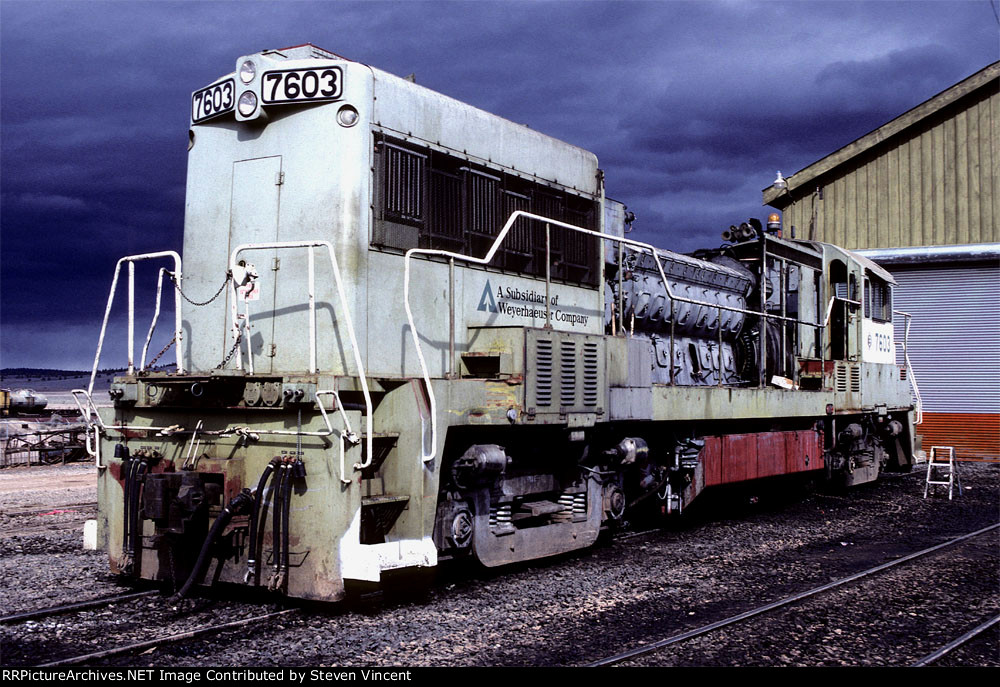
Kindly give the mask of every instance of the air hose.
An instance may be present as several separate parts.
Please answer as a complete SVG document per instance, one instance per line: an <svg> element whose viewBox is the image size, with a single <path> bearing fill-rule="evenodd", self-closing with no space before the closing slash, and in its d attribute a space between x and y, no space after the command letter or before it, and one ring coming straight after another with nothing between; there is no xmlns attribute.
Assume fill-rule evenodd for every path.
<svg viewBox="0 0 1000 687"><path fill-rule="evenodd" d="M290 529L289 525L291 493L292 481L294 477L294 464L290 463L285 466L286 477L283 484L282 503L282 527L281 536L282 542L281 555L281 566L278 581L275 588L279 589L283 588L286 581L289 564L289 533Z"/></svg>
<svg viewBox="0 0 1000 687"><path fill-rule="evenodd" d="M272 574L268 582L268 588L272 590L280 588L279 579L281 568L281 555L282 543L281 528L285 499L285 485L289 480L288 465L283 462L280 466L272 488L274 495L272 526L273 558L274 563Z"/></svg>
<svg viewBox="0 0 1000 687"><path fill-rule="evenodd" d="M131 515L130 511L133 477L133 470L135 469L137 461L133 462L126 447L120 444L115 449L116 457L122 457L122 471L124 474L124 491L122 515L123 519L123 538L122 543L123 561L123 565L126 564L131 542L131 537L130 533L131 525ZM119 456L120 451L123 455Z"/></svg>
<svg viewBox="0 0 1000 687"><path fill-rule="evenodd" d="M252 508L254 500L249 489L243 489L238 495L233 498L216 519L203 544L195 564L189 577L181 589L174 595L173 599L178 600L185 597L196 582L203 576L209 560L212 547L221 533L235 515L242 515Z"/></svg>
<svg viewBox="0 0 1000 687"><path fill-rule="evenodd" d="M131 491L130 516L131 520L130 527L130 538L128 550L129 556L134 562L135 553L140 550L141 542L140 509L140 500L144 478L148 469L147 459L143 458L138 463L132 480Z"/></svg>
<svg viewBox="0 0 1000 687"><path fill-rule="evenodd" d="M263 527L259 523L261 508L268 481L274 472L280 465L282 460L278 457L274 457L269 463L260 476L256 490L253 496L253 506L249 526L249 548L247 564L247 572L244 579L245 583L259 584L259 566L258 562L261 548Z"/></svg>

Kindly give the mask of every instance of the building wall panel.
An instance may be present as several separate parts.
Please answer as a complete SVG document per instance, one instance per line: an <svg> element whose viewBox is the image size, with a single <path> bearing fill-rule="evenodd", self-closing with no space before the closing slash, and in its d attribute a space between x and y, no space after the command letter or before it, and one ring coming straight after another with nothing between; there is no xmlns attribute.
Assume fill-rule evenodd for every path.
<svg viewBox="0 0 1000 687"><path fill-rule="evenodd" d="M917 430L922 437L922 447L928 454L933 446L954 446L956 457L962 459L1000 459L1000 414L974 413L949 413L927 412Z"/></svg>
<svg viewBox="0 0 1000 687"><path fill-rule="evenodd" d="M910 313L913 317L908 345L910 358L921 393L925 412L1000 414L1000 265L955 265L949 266L890 266L897 283L894 308ZM903 341L903 318L896 317L896 341Z"/></svg>
<svg viewBox="0 0 1000 687"><path fill-rule="evenodd" d="M813 223L813 203L817 203L813 238L854 249L1000 242L995 200L1000 186L995 149L1000 130L996 121L1000 104L1000 92L996 81L862 152L799 188L791 198L777 198L772 204L783 209L783 223L787 233L795 225L797 238L810 238L810 227ZM818 197L813 193L818 186L822 190Z"/></svg>

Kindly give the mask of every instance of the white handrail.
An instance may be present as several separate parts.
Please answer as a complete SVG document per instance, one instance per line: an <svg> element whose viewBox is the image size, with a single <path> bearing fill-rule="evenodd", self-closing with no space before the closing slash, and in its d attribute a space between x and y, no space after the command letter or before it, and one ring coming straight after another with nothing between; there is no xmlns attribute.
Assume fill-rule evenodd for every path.
<svg viewBox="0 0 1000 687"><path fill-rule="evenodd" d="M203 435L221 437L231 436L235 434L252 435L270 435L326 437L331 435L335 431L330 424L327 413L320 402L320 410L327 427L326 431L307 432L288 430L255 430L251 431L249 427L232 426L219 430L206 430L202 428L203 421L199 419L194 430L190 430L178 425L167 426L127 425L123 424L105 425L99 414L90 394L84 389L76 389L71 392L85 422L89 425L93 425L106 432L154 432L159 436L192 435ZM77 397L77 393L86 396L87 404L97 418L96 422L88 417L87 412ZM317 398L322 394L332 394L336 396L336 392L327 390L316 391ZM346 416L344 416L345 424L347 424Z"/></svg>
<svg viewBox="0 0 1000 687"><path fill-rule="evenodd" d="M904 337L902 342L895 342L897 346L901 346L903 351L904 363L907 374L915 400L915 417L914 424L918 425L922 423L922 400L915 375L909 358L907 345L912 318L911 314L903 311L893 310L894 314L902 315L904 318Z"/></svg>
<svg viewBox="0 0 1000 687"><path fill-rule="evenodd" d="M446 250L413 248L406 252L404 262L404 307L428 396L431 416L431 448L429 453L421 446L422 462L432 461L435 455L437 438L436 402L409 302L410 258L414 255L433 255L461 260L471 263L485 265L491 262L516 220L522 217L571 230L579 233L617 242L650 253L655 262L664 287L670 300L734 312L759 316L765 318L823 327L828 326L810 323L790 317L697 300L675 295L666 276L659 256L659 252L670 252L645 243L584 228L524 211L512 212L484 257L478 258ZM831 297L828 313L833 302Z"/></svg>
<svg viewBox="0 0 1000 687"><path fill-rule="evenodd" d="M358 470L369 466L373 457L373 406L364 367L356 337L350 308L344 291L343 284L333 245L329 241L314 240L243 244L236 247L231 254L229 268L231 273L235 273L237 257L242 251L298 248L309 248L310 266L309 270L310 350L310 372L316 373L315 308L312 259L314 248L325 247L329 256L333 272L339 300L345 316L348 334L366 405L366 442L367 454L366 461L355 466ZM237 309L238 285L233 279L232 288L231 314L234 324L234 337L238 336L236 320ZM236 352L236 368L242 370L242 349L237 345ZM249 327L249 321L245 324Z"/></svg>
<svg viewBox="0 0 1000 687"><path fill-rule="evenodd" d="M103 469L107 467L101 463L99 433L103 426L103 422L100 417L99 413L89 393L83 389L72 389L71 393L76 404L86 425L85 436L85 448L88 454L95 458L95 466L99 469ZM88 406L85 410L78 397L77 394L83 394L87 401ZM94 445L92 449L91 445L91 430L93 429ZM97 423L93 422L92 416L97 416Z"/></svg>
<svg viewBox="0 0 1000 687"><path fill-rule="evenodd" d="M140 361L140 370L145 370L146 357L151 339L157 323L161 305L161 297L162 293L163 277L167 270L161 267L158 273L156 295L154 312L151 323L142 351Z"/></svg>
<svg viewBox="0 0 1000 687"><path fill-rule="evenodd" d="M182 306L180 292L182 275L180 255L175 251L161 251L152 253L134 255L123 257L117 262L99 338L98 344L87 392L88 397L92 394L101 355L106 330L116 291L119 274L124 263L129 263L129 316L128 369L130 375L134 370L134 344L132 340L134 329L134 262L164 257L174 258L175 292L175 332L177 373L184 372L181 347L182 323Z"/></svg>
<svg viewBox="0 0 1000 687"><path fill-rule="evenodd" d="M336 390L319 390L316 394L319 408L324 420L328 427L331 427L329 419L323 406L322 401L318 398L322 395L332 395L336 402L337 408L341 415L345 426L345 431L338 430L340 435L340 479L343 484L351 484L353 479L346 477L345 462L345 443L349 442L355 445L360 442L357 436L352 430L347 416L342 403ZM354 468L359 469L359 464L355 464Z"/></svg>

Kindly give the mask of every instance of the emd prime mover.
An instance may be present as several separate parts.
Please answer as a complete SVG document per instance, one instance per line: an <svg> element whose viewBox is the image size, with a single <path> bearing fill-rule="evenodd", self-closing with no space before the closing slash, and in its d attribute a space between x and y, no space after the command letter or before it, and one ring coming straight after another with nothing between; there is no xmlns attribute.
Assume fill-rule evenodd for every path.
<svg viewBox="0 0 1000 687"><path fill-rule="evenodd" d="M679 513L706 487L808 471L850 484L873 480L881 470L910 467L914 413L906 367L895 364L891 275L865 259L831 245L784 239L754 221L731 228L722 247L684 256L630 240L625 207L604 197L603 175L593 154L378 70L308 45L240 57L233 72L192 93L183 271L179 254L169 252L123 258L118 268L129 267L129 370L112 384L113 407L91 415L91 448L99 466L99 532L115 572L190 587L219 581L268 588L294 597L339 600L350 581L377 582L385 571L435 566L444 558L470 556L491 567L586 547L636 510ZM137 260L171 259L160 275L173 284L175 372L154 372L133 354L132 266ZM77 396L92 407L92 386Z"/></svg>

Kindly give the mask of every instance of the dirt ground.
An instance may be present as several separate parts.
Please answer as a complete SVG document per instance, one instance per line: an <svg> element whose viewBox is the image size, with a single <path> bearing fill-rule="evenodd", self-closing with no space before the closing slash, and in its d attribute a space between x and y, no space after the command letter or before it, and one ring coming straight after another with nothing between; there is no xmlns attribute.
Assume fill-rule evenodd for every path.
<svg viewBox="0 0 1000 687"><path fill-rule="evenodd" d="M93 463L75 463L64 465L19 467L11 467L0 470L0 510L24 509L52 505L92 502L96 500L97 470Z"/></svg>

